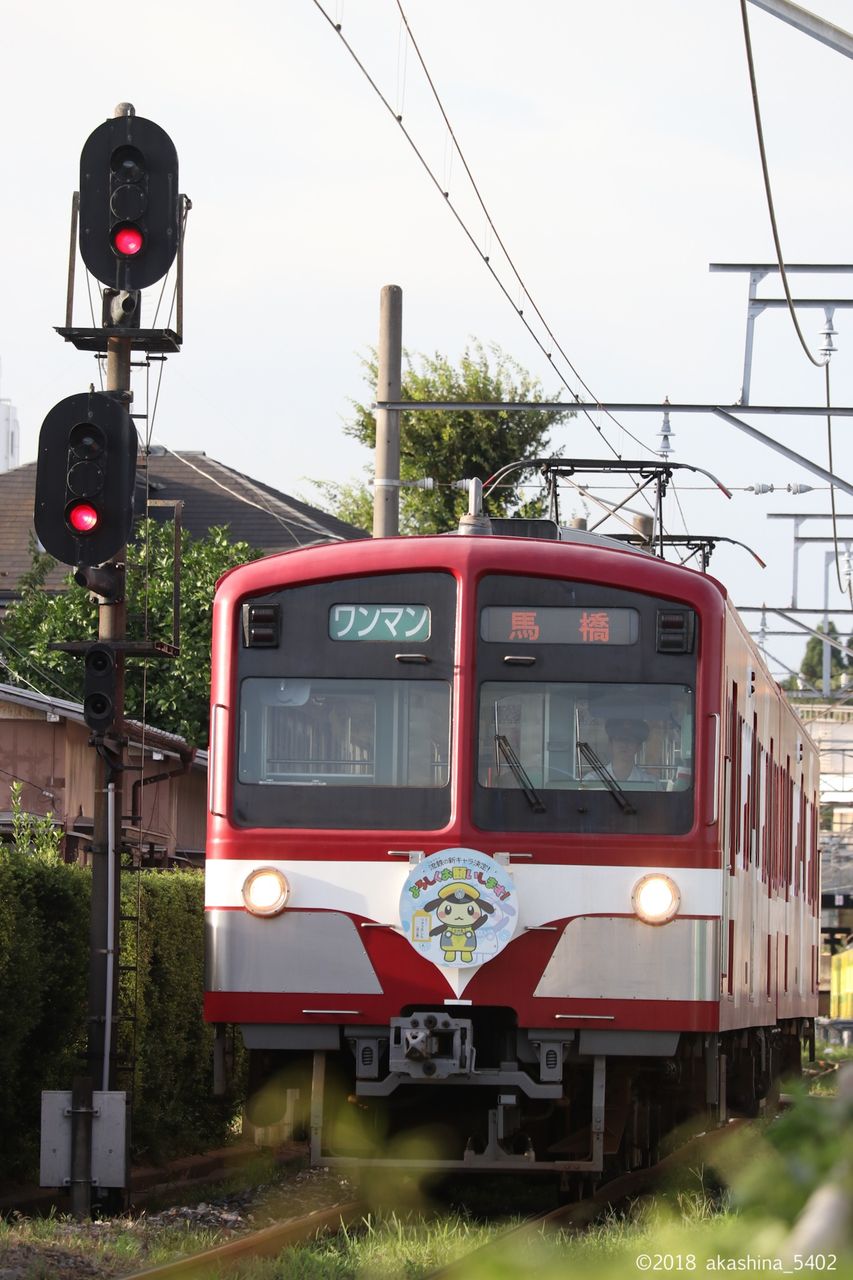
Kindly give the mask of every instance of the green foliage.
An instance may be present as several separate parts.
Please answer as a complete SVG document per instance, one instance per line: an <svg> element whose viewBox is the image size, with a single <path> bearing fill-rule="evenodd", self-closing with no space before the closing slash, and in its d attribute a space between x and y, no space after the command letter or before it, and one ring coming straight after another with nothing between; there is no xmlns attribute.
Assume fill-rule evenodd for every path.
<svg viewBox="0 0 853 1280"><path fill-rule="evenodd" d="M850 1156L853 1133L853 1098L849 1094L831 1099L807 1096L805 1085L791 1084L787 1087L794 1095L796 1102L766 1129L754 1158L745 1163L735 1182L735 1199L745 1213L755 1216L771 1217L791 1225L804 1207L807 1200ZM853 1196L853 1170L847 1165L846 1177Z"/></svg>
<svg viewBox="0 0 853 1280"><path fill-rule="evenodd" d="M143 719L160 729L178 734L202 748L208 739L209 668L213 593L218 577L237 564L258 558L262 553L245 542L231 543L225 528L215 527L200 541L182 532L181 611L180 656L176 658L126 662L125 712L129 719ZM33 548L33 565L19 582L20 599L8 609L0 631L3 656L9 660L11 680L20 682L16 672L41 691L56 696L58 686L74 699L82 699L83 671L79 656L51 650L51 641L95 639L98 625L96 602L69 577L67 590L55 594L44 591L44 583L54 561ZM171 641L174 523L141 522L128 553L127 584L128 634L132 637Z"/></svg>
<svg viewBox="0 0 853 1280"><path fill-rule="evenodd" d="M38 1148L41 1089L69 1087L78 1055L84 1045L86 1018L86 979L88 964L88 913L90 877L86 871L24 852L12 845L0 847L0 1134L0 1173L7 1176L34 1169Z"/></svg>
<svg viewBox="0 0 853 1280"><path fill-rule="evenodd" d="M9 845L0 847L0 1134L0 1177L33 1177L37 1164L42 1089L68 1089L85 1062L88 990L91 875L85 868L47 861ZM203 875L198 872L144 872L122 877L122 915L140 917L139 951L134 930L123 929L121 965L138 965L138 993L126 982L121 983L119 1013L137 1016L135 1113L132 1139L134 1155L167 1157L225 1143L238 1102L239 1076L233 1094L221 1100L212 1097L212 1029L203 1022Z"/></svg>
<svg viewBox="0 0 853 1280"><path fill-rule="evenodd" d="M19 854L30 854L44 861L56 863L60 860L62 836L62 829L54 824L52 811L42 816L29 813L23 810L21 798L24 784L16 780L10 784L10 798L12 817L12 845Z"/></svg>
<svg viewBox="0 0 853 1280"><path fill-rule="evenodd" d="M135 1154L159 1159L224 1143L237 1102L234 1095L221 1099L213 1097L212 1055L213 1029L203 1022L204 960L204 880L201 871L144 871L140 873L140 952L138 958L140 987L135 1012L137 1019L137 1065L133 1142ZM131 875L123 885L124 914L136 914L136 879ZM131 943L125 942L124 964L132 963Z"/></svg>
<svg viewBox="0 0 853 1280"><path fill-rule="evenodd" d="M452 482L467 478L487 479L508 463L533 459L549 452L549 429L573 415L534 409L510 413L464 410L453 412L407 411L401 417L401 478L409 481L431 476L438 486L432 491L402 489L400 528L405 533L439 533L454 529L467 507L467 496L449 487ZM437 352L433 357L404 353L403 400L532 401L544 399L540 383L494 344L487 348L475 341L465 349L457 367ZM365 484L316 482L327 508L343 519L368 529L372 528L373 495ZM539 500L520 502L516 487L525 477L517 471L505 486L490 491L487 511L493 516L542 514ZM368 448L375 448L375 420L370 405L352 401L356 416L343 430ZM367 383L373 394L378 372L375 351L362 362Z"/></svg>
<svg viewBox="0 0 853 1280"><path fill-rule="evenodd" d="M801 674L808 682L822 691L823 671L823 641L816 636L812 636L807 643L800 669ZM841 685L842 676L848 667L848 660L834 645L830 650L830 684L832 689L838 689ZM836 640L840 638L837 628L833 622L829 621L825 634ZM824 634L824 627L820 624L815 630Z"/></svg>

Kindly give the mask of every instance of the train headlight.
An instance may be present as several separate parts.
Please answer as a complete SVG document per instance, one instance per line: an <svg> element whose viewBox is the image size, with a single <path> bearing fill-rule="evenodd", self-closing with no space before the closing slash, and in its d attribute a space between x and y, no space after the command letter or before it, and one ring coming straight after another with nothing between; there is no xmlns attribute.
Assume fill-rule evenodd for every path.
<svg viewBox="0 0 853 1280"><path fill-rule="evenodd" d="M670 877L660 874L651 874L641 878L634 887L632 898L634 910L638 917L646 923L658 925L668 922L678 913L681 897L678 887Z"/></svg>
<svg viewBox="0 0 853 1280"><path fill-rule="evenodd" d="M253 914L263 916L273 916L278 914L285 908L290 892L290 887L286 878L278 869L271 867L261 867L252 871L245 880L242 889L243 900L247 909Z"/></svg>

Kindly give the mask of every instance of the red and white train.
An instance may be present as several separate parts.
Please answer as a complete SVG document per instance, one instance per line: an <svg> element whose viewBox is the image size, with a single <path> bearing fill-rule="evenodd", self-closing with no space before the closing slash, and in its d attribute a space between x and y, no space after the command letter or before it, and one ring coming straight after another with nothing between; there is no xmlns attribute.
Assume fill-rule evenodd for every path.
<svg viewBox="0 0 853 1280"><path fill-rule="evenodd" d="M575 1175L650 1162L660 1134L698 1112L756 1107L783 1070L796 1069L818 1007L818 763L813 743L776 685L721 585L709 576L593 535L564 530L560 540L468 535L389 539L330 545L284 553L233 570L219 584L214 609L209 829L206 866L207 1020L239 1026L251 1056L251 1079L299 1091L315 1162L412 1161L411 1130L430 1131L419 1162L438 1168L519 1168Z"/></svg>

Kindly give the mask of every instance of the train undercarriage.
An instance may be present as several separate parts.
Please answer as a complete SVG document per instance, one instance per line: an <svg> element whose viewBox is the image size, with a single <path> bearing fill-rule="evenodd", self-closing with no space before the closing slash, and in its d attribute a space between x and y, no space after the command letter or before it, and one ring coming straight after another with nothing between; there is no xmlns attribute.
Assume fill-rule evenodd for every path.
<svg viewBox="0 0 853 1280"><path fill-rule="evenodd" d="M813 1021L807 1019L719 1034L597 1029L518 1029L510 1010L470 1008L461 1016L436 1007L411 1009L385 1027L308 1028L247 1026L242 1029L250 1054L250 1099L246 1114L259 1142L273 1144L289 1136L309 1137L312 1164L342 1167L365 1164L433 1170L507 1171L560 1174L565 1183L611 1176L655 1163L671 1135L724 1122L729 1114L756 1115L785 1078L799 1073L803 1042L813 1047Z"/></svg>

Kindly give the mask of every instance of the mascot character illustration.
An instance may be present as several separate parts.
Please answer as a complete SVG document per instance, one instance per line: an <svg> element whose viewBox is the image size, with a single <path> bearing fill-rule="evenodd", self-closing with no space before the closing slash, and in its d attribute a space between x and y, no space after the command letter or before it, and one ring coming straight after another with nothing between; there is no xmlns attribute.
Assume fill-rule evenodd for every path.
<svg viewBox="0 0 853 1280"><path fill-rule="evenodd" d="M445 963L455 963L458 954L461 962L471 962L476 945L476 931L494 911L494 905L480 898L479 890L468 884L451 883L439 890L437 898L425 904L424 911L435 911L439 922L438 926L430 931L430 938L440 934L440 945Z"/></svg>

